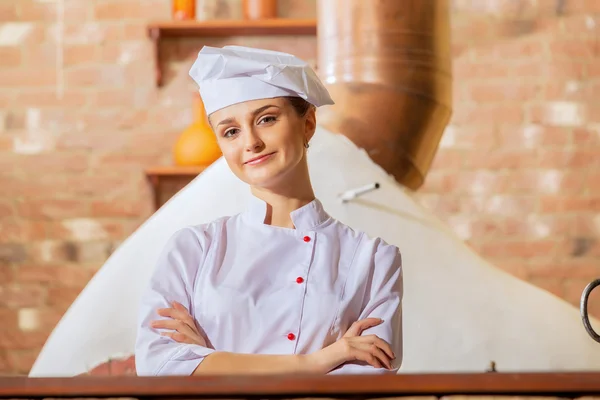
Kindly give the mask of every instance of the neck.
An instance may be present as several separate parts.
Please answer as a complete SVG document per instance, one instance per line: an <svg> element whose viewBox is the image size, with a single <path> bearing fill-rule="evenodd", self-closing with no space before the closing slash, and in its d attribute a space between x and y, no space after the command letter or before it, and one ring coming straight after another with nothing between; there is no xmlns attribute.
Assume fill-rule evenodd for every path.
<svg viewBox="0 0 600 400"><path fill-rule="evenodd" d="M267 209L264 223L269 225L288 228L295 228L290 215L291 212L309 203L315 199L307 168L306 171L295 177L287 177L283 179L281 184L274 188L252 187L252 194L267 203Z"/></svg>

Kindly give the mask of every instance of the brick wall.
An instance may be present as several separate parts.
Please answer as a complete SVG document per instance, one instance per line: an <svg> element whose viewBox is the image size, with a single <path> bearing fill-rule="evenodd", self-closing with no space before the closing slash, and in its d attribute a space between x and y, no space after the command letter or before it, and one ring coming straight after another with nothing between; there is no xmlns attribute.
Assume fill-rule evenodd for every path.
<svg viewBox="0 0 600 400"><path fill-rule="evenodd" d="M166 87L155 89L152 49L144 28L147 21L170 18L170 0L64 0L64 36L60 36L55 1L0 0L0 321L0 373L26 373L55 323L109 254L152 212L151 194L142 169L171 162L172 142L191 119L191 98L194 88L186 72L203 42L195 40L169 40L161 47L165 55ZM584 283L600 276L600 51L600 6L596 0L564 0L557 9L554 2L483 0L477 2L454 0L452 19L455 62L455 112L430 175L419 198L477 250L500 267L576 303ZM281 38L233 38L237 43L290 51L314 63L316 51L314 38L285 37ZM315 0L280 0L281 16L314 17ZM214 12L217 18L240 17L240 0L218 0ZM600 301L592 302L593 312L600 317ZM57 43L64 43L64 54L56 53ZM214 39L209 44L224 45L225 39Z"/></svg>

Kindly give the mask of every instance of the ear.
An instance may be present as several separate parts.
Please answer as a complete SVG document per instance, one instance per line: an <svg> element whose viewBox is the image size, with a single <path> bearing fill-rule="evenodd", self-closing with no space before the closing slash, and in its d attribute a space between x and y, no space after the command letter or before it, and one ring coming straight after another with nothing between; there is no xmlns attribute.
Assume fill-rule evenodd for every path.
<svg viewBox="0 0 600 400"><path fill-rule="evenodd" d="M305 120L305 130L304 134L307 141L310 141L314 135L316 128L316 111L314 107L310 107L306 114L304 118Z"/></svg>

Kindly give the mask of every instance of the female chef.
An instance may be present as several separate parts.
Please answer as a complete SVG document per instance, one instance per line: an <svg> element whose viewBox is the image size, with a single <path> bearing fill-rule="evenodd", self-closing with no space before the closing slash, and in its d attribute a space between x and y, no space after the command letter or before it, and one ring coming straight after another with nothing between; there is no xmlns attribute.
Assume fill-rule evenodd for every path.
<svg viewBox="0 0 600 400"><path fill-rule="evenodd" d="M314 193L310 182L306 151L316 128L316 107L333 103L326 89L308 64L290 54L235 46L220 48L203 47L189 74L196 82L225 160L235 175L250 186L251 200L243 213L179 230L170 239L163 250L141 303L135 352L138 375L259 374L290 373L397 373L402 360L402 281L401 258L398 248L354 230L329 216Z"/></svg>

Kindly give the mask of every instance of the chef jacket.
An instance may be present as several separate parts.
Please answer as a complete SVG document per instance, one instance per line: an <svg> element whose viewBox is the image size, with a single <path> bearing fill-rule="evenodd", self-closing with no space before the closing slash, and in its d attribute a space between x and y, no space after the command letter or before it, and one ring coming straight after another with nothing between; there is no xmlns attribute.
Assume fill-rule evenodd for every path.
<svg viewBox="0 0 600 400"><path fill-rule="evenodd" d="M171 237L162 252L141 302L135 351L136 368L139 375L191 375L205 357L216 351L240 353L285 355L308 354L326 347L341 338L354 321L370 317L382 318L384 322L362 333L375 334L389 343L396 357L392 364L395 369L375 368L363 362L348 362L329 373L396 373L402 361L402 308L403 282L401 256L398 248L349 227L328 215L318 198L290 213L295 229L265 225L266 203L252 195L250 204L244 212L205 224L183 228ZM159 335L162 330L151 328L151 321L165 318L157 315L157 309L170 307L173 300L183 304L194 318L208 346L179 343L168 337Z"/></svg>

